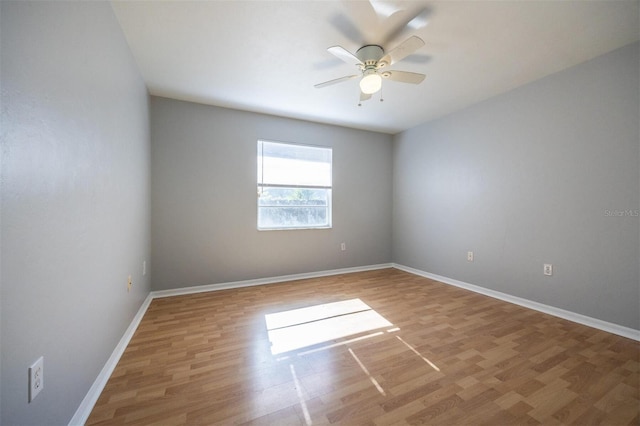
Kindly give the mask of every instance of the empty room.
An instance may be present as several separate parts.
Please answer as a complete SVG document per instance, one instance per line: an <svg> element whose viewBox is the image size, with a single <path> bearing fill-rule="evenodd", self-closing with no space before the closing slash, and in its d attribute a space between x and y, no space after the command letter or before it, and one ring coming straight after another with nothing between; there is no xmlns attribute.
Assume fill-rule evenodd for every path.
<svg viewBox="0 0 640 426"><path fill-rule="evenodd" d="M226 425L421 424L444 425L640 425L640 0L394 1L213 1L152 0L40 1L0 0L1 157L0 181L0 425Z"/></svg>

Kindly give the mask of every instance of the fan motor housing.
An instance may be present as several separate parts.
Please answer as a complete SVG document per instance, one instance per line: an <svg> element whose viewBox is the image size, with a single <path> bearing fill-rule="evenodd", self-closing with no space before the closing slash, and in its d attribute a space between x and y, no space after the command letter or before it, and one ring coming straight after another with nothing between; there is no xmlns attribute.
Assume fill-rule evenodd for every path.
<svg viewBox="0 0 640 426"><path fill-rule="evenodd" d="M377 45L367 45L360 48L356 53L356 57L366 65L364 66L375 66L378 61L382 58L384 54L384 50L381 46Z"/></svg>

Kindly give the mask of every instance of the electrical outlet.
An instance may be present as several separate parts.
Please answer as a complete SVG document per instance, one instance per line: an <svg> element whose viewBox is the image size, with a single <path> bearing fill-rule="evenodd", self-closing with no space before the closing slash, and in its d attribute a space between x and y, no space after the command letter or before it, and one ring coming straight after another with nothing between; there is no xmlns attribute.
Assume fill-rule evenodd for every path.
<svg viewBox="0 0 640 426"><path fill-rule="evenodd" d="M468 251L467 254L467 261L472 262L473 262L474 258L474 254L473 251Z"/></svg>
<svg viewBox="0 0 640 426"><path fill-rule="evenodd" d="M128 276L128 280L127 291L129 292L131 290L132 286L132 279L131 275Z"/></svg>
<svg viewBox="0 0 640 426"><path fill-rule="evenodd" d="M142 268L142 275L145 276L146 274L146 261L147 260L143 261Z"/></svg>
<svg viewBox="0 0 640 426"><path fill-rule="evenodd" d="M344 243L341 243L341 251L346 251L346 243L342 242Z"/></svg>
<svg viewBox="0 0 640 426"><path fill-rule="evenodd" d="M544 264L543 269L544 275L550 276L553 275L553 265L551 264Z"/></svg>
<svg viewBox="0 0 640 426"><path fill-rule="evenodd" d="M43 388L44 384L43 377L43 357L41 356L34 364L30 366L28 370L29 382L28 403L32 402L33 400L39 393Z"/></svg>

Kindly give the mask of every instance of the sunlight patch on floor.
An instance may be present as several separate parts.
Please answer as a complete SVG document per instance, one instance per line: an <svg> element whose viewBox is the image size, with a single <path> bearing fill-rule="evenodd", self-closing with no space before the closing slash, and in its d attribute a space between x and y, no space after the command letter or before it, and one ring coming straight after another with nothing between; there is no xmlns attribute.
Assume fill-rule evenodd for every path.
<svg viewBox="0 0 640 426"><path fill-rule="evenodd" d="M298 397L303 414L305 421L306 425L308 426L312 425L312 421L302 391L301 385L299 381L293 364L290 364L290 369Z"/></svg>
<svg viewBox="0 0 640 426"><path fill-rule="evenodd" d="M296 353L297 356L303 356L315 353L337 347L341 346L345 346L351 343L357 342L362 340L371 338L383 335L383 332L376 332L366 335L357 337L352 339L346 340L341 341L336 343L326 345L312 349ZM281 361L286 360L290 358L287 354L283 356L279 357L276 360Z"/></svg>
<svg viewBox="0 0 640 426"><path fill-rule="evenodd" d="M369 379L376 388L381 395L386 396L386 394L384 390L380 385L376 379L370 374L368 370L361 361L356 355L354 351L350 348L348 348L349 353L351 354L354 359L363 371L368 377Z"/></svg>
<svg viewBox="0 0 640 426"><path fill-rule="evenodd" d="M359 299L353 299L344 301L325 304L264 315L269 339L271 343L271 351L273 355L300 349L345 337L381 328L392 327L391 323Z"/></svg>
<svg viewBox="0 0 640 426"><path fill-rule="evenodd" d="M400 341L408 348L417 355L424 361L437 371L441 370L433 363L428 359L425 357L412 346L403 340L400 336L396 336L396 338Z"/></svg>

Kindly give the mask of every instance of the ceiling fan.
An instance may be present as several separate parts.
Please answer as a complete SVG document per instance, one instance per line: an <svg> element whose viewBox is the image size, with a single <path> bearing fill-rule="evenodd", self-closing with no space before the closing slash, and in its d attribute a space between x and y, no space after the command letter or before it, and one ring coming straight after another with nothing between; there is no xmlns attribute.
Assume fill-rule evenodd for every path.
<svg viewBox="0 0 640 426"><path fill-rule="evenodd" d="M385 68L398 62L414 52L425 44L423 40L416 36L411 36L386 54L382 46L371 44L363 46L354 54L339 45L328 48L329 52L343 61L358 68L359 73L347 76L317 84L313 87L321 88L360 77L360 102L370 99L372 95L381 89L383 78L398 82L414 84L420 84L424 79L426 75L418 73L394 70L385 70Z"/></svg>

